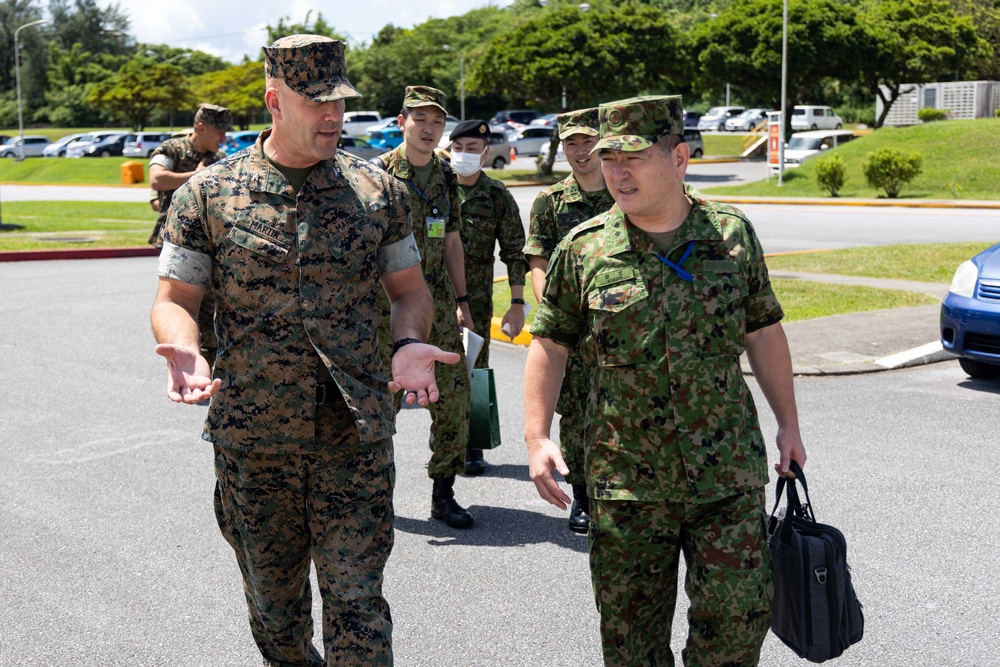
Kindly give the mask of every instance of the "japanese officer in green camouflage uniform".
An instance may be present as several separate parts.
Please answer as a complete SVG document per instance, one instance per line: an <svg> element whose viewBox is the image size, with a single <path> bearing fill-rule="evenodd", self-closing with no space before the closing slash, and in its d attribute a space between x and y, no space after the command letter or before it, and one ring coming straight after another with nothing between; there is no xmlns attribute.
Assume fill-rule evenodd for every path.
<svg viewBox="0 0 1000 667"><path fill-rule="evenodd" d="M475 368L488 368L493 302L495 247L499 243L501 260L506 264L512 302L500 321L511 340L520 333L524 325L524 285L528 268L522 250L525 240L524 230L516 202L504 184L484 174L482 168L488 157L489 126L484 120L465 120L456 125L449 137L451 144L451 166L457 176L462 226L461 236L464 248L466 285L470 296L472 317L484 339L482 348L475 362ZM465 473L472 475L482 474L486 469L482 449L471 447L466 452Z"/></svg>
<svg viewBox="0 0 1000 667"><path fill-rule="evenodd" d="M227 155L219 148L225 140L225 133L233 129L230 111L225 107L209 104L201 104L195 115L193 131L187 136L169 139L161 144L150 154L149 171L151 189L155 192L157 220L149 239L150 244L158 248L162 247L161 229L166 219L174 192L198 171L223 159ZM213 293L209 290L202 301L199 313L198 323L201 334L201 351L211 366L214 362L218 345L213 323L215 304Z"/></svg>
<svg viewBox="0 0 1000 667"><path fill-rule="evenodd" d="M437 380L442 400L430 407L432 454L427 473L433 481L431 516L455 528L470 528L474 521L472 515L454 499L455 476L464 471L469 430L470 384L466 369L460 327L474 329L466 286L461 222L455 177L449 165L434 153L445 130L445 93L428 86L408 86L405 90L403 107L397 119L404 136L404 144L372 160L401 181L409 191L413 210L413 234L420 253L423 272L434 301L433 327L428 341L444 350L461 354L462 362L458 365L439 368ZM378 330L384 359L390 358L393 340L385 324ZM383 299L383 312L388 314L388 302Z"/></svg>
<svg viewBox="0 0 1000 667"><path fill-rule="evenodd" d="M786 474L790 457L803 464L806 457L799 433L788 345L780 323L783 314L771 288L761 248L750 221L737 209L707 201L683 186L690 151L683 141L681 98L677 96L638 98L600 105L600 140L594 149L616 204L610 211L573 229L552 256L527 361L525 382L526 432L531 477L544 500L563 508L568 500L552 476L569 472L548 432L568 351L580 344L585 363L593 369L585 468L593 514L588 547L606 665L674 665L670 639L681 553L687 565L685 589L690 599L689 632L681 660L690 667L755 665L770 622L769 598L771 583L764 517L767 454L751 395L738 361L744 349L777 422L778 474Z"/></svg>
<svg viewBox="0 0 1000 667"><path fill-rule="evenodd" d="M432 314L431 296L422 278L405 189L381 170L338 149L346 98L359 96L345 76L344 43L311 34L284 37L265 50L265 105L273 118L273 129L263 132L254 146L196 174L176 191L163 232L159 289L151 317L159 354L168 360L170 400L191 404L212 397L203 437L214 444L216 476L215 509L221 531L234 550L243 579L251 631L267 666L361 666L392 665L391 616L382 592L383 570L393 544L393 392L406 389L406 402L427 405L439 398L434 381L434 361L456 363L459 356L410 340L427 338ZM206 290L215 290L220 348L214 374L198 351L195 314ZM391 332L398 342L388 381L378 347L379 295L384 289L392 303ZM310 565L315 565L322 602L324 659L313 646Z"/></svg>
<svg viewBox="0 0 1000 667"><path fill-rule="evenodd" d="M532 286L537 302L541 304L544 279L550 257L559 241L575 226L611 208L614 202L605 184L598 157L590 154L598 139L598 109L594 107L562 114L557 117L558 134L572 172L566 179L543 190L537 195L531 210L529 232L524 251L530 265ZM584 448L587 401L590 385L590 370L584 365L578 349L570 351L556 410L560 414L559 437L560 449L570 474L565 478L573 490L573 500L568 521L570 530L585 535L588 531L590 522L589 505L584 473Z"/></svg>

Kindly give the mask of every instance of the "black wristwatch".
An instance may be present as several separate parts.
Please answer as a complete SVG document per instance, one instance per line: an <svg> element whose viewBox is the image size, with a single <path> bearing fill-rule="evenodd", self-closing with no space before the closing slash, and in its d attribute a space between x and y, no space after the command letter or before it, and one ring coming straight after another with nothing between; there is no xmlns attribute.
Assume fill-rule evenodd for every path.
<svg viewBox="0 0 1000 667"><path fill-rule="evenodd" d="M392 357L401 348L406 345L414 343L423 343L419 339L413 338L403 338L394 342L392 349Z"/></svg>
<svg viewBox="0 0 1000 667"><path fill-rule="evenodd" d="M471 297L468 293L464 295L459 297L456 297L456 302L459 303L470 303L471 301Z"/></svg>
<svg viewBox="0 0 1000 667"><path fill-rule="evenodd" d="M517 304L518 305L525 305L525 299L513 298L511 300L511 304L513 305Z"/></svg>

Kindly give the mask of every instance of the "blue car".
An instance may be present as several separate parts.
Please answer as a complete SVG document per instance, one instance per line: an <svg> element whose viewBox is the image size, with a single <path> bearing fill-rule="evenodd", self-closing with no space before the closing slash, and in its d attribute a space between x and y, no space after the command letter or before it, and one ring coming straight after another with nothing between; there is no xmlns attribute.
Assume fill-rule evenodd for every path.
<svg viewBox="0 0 1000 667"><path fill-rule="evenodd" d="M961 367L970 377L982 379L1000 379L1000 243L985 250L960 266L956 272L941 310L941 342L944 349L958 356Z"/></svg>
<svg viewBox="0 0 1000 667"><path fill-rule="evenodd" d="M236 132L226 132L226 142L221 147L227 155L231 155L245 148L254 144L261 131L238 131Z"/></svg>
<svg viewBox="0 0 1000 667"><path fill-rule="evenodd" d="M384 152L395 148L403 143L404 139L402 130L398 128L390 128L374 131L370 133L368 143L372 146L380 149Z"/></svg>

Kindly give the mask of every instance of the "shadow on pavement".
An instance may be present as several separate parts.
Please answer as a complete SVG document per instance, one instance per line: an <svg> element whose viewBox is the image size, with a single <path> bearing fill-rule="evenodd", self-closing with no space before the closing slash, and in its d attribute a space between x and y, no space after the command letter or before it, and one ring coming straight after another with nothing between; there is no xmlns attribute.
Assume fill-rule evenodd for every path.
<svg viewBox="0 0 1000 667"><path fill-rule="evenodd" d="M489 449L485 453L487 464L485 474L476 476L464 475L462 476L472 479L479 477L486 478L501 478L531 482L527 464L494 464L489 462Z"/></svg>
<svg viewBox="0 0 1000 667"><path fill-rule="evenodd" d="M1000 381L992 380L978 380L970 378L962 382L958 382L958 386L983 393L1000 394Z"/></svg>
<svg viewBox="0 0 1000 667"><path fill-rule="evenodd" d="M450 528L442 522L430 519L420 519L396 516L394 526L399 531L430 537L428 544L435 546L449 546L454 545L496 547L521 547L526 545L547 543L570 549L579 553L586 553L587 541L584 536L571 533L567 527L567 517L554 517L535 512L509 508L478 506L469 506L469 510L475 518L476 524L473 528L464 530Z"/></svg>

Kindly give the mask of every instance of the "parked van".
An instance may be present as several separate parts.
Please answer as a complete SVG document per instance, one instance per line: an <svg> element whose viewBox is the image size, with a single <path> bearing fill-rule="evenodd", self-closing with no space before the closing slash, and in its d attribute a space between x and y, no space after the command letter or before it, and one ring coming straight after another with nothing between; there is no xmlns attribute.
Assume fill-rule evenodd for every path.
<svg viewBox="0 0 1000 667"><path fill-rule="evenodd" d="M798 167L806 160L854 139L854 134L848 130L819 130L796 133L792 136L786 145L784 157L786 167Z"/></svg>
<svg viewBox="0 0 1000 667"><path fill-rule="evenodd" d="M842 119L836 115L832 108L828 106L795 105L791 117L791 127L793 131L814 130L825 130L842 129L843 125Z"/></svg>
<svg viewBox="0 0 1000 667"><path fill-rule="evenodd" d="M382 120L380 114L375 111L353 111L344 113L343 129L342 134L352 136L359 136L366 133L368 127Z"/></svg>

